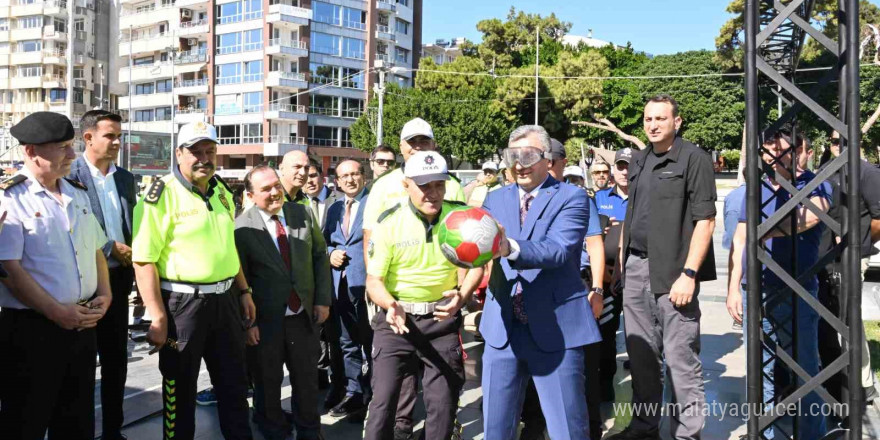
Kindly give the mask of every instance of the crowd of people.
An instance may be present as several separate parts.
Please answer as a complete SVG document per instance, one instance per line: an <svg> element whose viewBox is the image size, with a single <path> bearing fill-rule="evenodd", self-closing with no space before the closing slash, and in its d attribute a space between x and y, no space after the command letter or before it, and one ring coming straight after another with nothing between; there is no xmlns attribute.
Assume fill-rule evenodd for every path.
<svg viewBox="0 0 880 440"><path fill-rule="evenodd" d="M420 386L427 415L422 435L427 440L462 438L456 410L465 381L462 339L464 316L478 317L478 334L485 342L482 358L482 426L486 439L600 439L603 433L600 403L615 400L616 336L622 318L632 380L632 422L611 440L659 439L660 414L649 409L663 402L664 382L679 411L668 418L673 439L698 439L704 427L706 400L700 354L700 282L716 279L713 245L717 197L711 156L683 138L677 101L666 94L647 101L642 122L650 145L645 150L619 149L611 164L597 159L586 176L581 168L568 166L565 147L537 124L513 129L500 162L486 161L477 180L463 187L450 173L428 122L416 117L400 133L401 168L394 149L380 145L369 155L370 183L365 163L347 158L336 165L332 191L320 165L300 150L285 154L278 167L254 165L244 178L244 198L239 209L226 182L216 175L217 131L204 121L183 125L178 133L173 172L153 182L139 201L133 174L114 164L122 138L121 117L107 111L91 110L79 121L86 152L76 158L72 121L56 113L35 112L10 129L25 151L25 168L0 185L0 308L0 432L8 439L94 439L95 357L101 358L102 439L122 440L122 405L126 376L129 298L134 286L150 317L147 341L158 354L162 383L162 439L194 439L199 370L203 360L211 377L210 401L216 401L221 432L226 439L252 439L251 421L265 439L322 439L321 408L336 418L366 416L363 439L413 439L413 413ZM763 185L764 214L769 217L791 197L772 189L813 188L797 215L798 267L790 268L793 231L784 224L764 237L774 260L797 278L840 240L819 221L827 212L840 219L840 184L810 185L815 176L804 164L786 162L791 145L798 146L797 160L808 160L809 142L784 130L764 142L766 163L773 171ZM483 208L500 224L499 255L485 267L459 269L442 254L439 221L463 205ZM810 306L778 302L764 317L772 341L790 346L768 326L789 325L797 313L797 360L810 376L841 353L834 328L824 328ZM730 245L729 311L737 322L744 318L745 185L724 199L725 245ZM870 255L880 232L880 170L863 164L864 256ZM834 264L819 276L801 277L802 287L838 314ZM772 265L767 265L760 283L767 296L784 288ZM824 419L802 417L801 433L824 433ZM765 363L765 392L771 401L774 395L773 363ZM285 367L291 388L290 409L283 408L281 393ZM868 369L865 387L874 388Z"/></svg>

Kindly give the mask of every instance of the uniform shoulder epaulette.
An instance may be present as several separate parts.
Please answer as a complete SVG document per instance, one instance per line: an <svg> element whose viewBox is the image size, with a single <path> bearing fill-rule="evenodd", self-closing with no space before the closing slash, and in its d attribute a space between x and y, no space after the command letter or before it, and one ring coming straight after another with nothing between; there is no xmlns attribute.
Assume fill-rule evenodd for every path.
<svg viewBox="0 0 880 440"><path fill-rule="evenodd" d="M84 184L77 180L69 178L64 178L66 181L76 188L80 189L81 190L87 191L87 187Z"/></svg>
<svg viewBox="0 0 880 440"><path fill-rule="evenodd" d="M165 187L165 182L161 179L156 179L151 185L144 197L144 201L151 204L155 204L158 202Z"/></svg>
<svg viewBox="0 0 880 440"><path fill-rule="evenodd" d="M398 203L386 210L378 216L377 223L381 223L384 219L388 217L396 211L401 207L401 203Z"/></svg>
<svg viewBox="0 0 880 440"><path fill-rule="evenodd" d="M0 183L0 190L7 190L22 182L27 181L28 177L22 174L18 174L14 176L1 182Z"/></svg>

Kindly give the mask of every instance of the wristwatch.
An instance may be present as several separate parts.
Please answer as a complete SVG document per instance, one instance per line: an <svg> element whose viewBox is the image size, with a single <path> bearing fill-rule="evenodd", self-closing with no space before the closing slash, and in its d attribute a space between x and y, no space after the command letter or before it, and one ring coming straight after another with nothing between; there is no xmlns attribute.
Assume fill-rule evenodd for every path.
<svg viewBox="0 0 880 440"><path fill-rule="evenodd" d="M688 277L692 279L695 279L697 273L695 270L687 268L684 268L682 272L684 274Z"/></svg>
<svg viewBox="0 0 880 440"><path fill-rule="evenodd" d="M249 286L241 291L241 294L253 294L253 288Z"/></svg>
<svg viewBox="0 0 880 440"><path fill-rule="evenodd" d="M604 289L600 287L595 287L591 289L591 293L596 293L599 295L604 297Z"/></svg>

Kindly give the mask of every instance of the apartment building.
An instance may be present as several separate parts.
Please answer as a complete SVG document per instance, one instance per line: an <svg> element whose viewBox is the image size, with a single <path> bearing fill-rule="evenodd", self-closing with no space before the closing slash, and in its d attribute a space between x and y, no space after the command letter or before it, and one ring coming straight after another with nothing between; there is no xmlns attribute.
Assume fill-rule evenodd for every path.
<svg viewBox="0 0 880 440"><path fill-rule="evenodd" d="M167 133L185 123L200 120L216 124L220 140L218 163L225 175L238 178L247 168L265 161L276 161L288 151L301 150L321 159L326 170L334 166L342 158L367 156L350 144L348 128L363 112L376 74L366 74L378 60L408 69L417 65L421 28L421 0L119 0L118 76L113 91L119 94L118 108L128 109L132 131ZM412 72L407 70L392 78L403 84L412 84Z"/></svg>
<svg viewBox="0 0 880 440"><path fill-rule="evenodd" d="M430 58L438 66L452 62L462 54L460 46L464 43L465 37L459 37L448 41L444 39L438 39L432 44L424 44L421 48L421 58Z"/></svg>
<svg viewBox="0 0 880 440"><path fill-rule="evenodd" d="M13 148L17 144L8 133L8 129L27 115L37 111L54 111L67 115L76 122L87 109L100 105L107 100L107 73L111 57L109 49L111 17L113 6L108 0L0 0L0 118L2 122L2 134L0 138L0 162L5 163L20 159L20 153L16 154Z"/></svg>

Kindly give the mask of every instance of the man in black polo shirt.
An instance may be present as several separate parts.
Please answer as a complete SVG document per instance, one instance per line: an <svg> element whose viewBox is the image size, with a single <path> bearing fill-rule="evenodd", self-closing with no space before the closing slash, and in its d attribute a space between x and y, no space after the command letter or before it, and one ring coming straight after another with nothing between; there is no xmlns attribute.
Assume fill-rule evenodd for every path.
<svg viewBox="0 0 880 440"><path fill-rule="evenodd" d="M702 414L705 398L699 348L700 309L697 297L700 281L715 279L715 267L711 244L714 227L716 194L711 156L677 135L682 123L676 101L668 95L658 95L647 102L644 114L644 129L651 144L645 150L634 152L629 168L630 193L621 247L625 284L623 300L627 350L632 364L633 406L632 421L626 429L608 440L634 440L659 439L660 412L647 412L648 406L659 408L663 399L662 362L666 361L677 407L670 420L672 438L698 439L704 422Z"/></svg>

